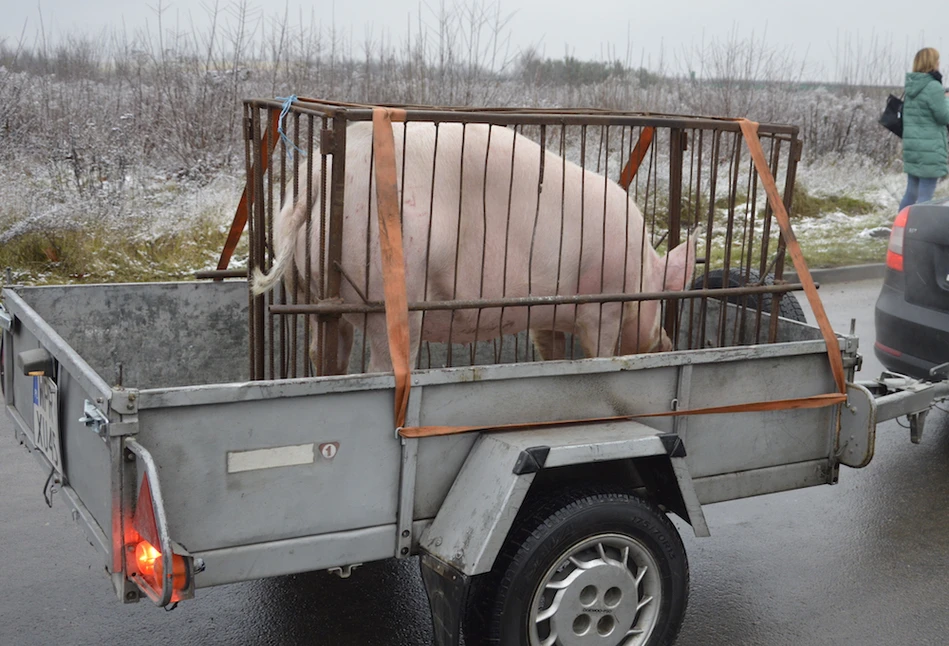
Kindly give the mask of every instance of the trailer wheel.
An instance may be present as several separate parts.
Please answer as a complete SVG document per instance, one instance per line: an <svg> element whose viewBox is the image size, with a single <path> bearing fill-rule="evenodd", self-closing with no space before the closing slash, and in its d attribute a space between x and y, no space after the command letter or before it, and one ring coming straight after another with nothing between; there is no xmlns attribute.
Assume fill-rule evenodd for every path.
<svg viewBox="0 0 949 646"><path fill-rule="evenodd" d="M626 492L573 492L557 495L527 514L510 532L491 573L475 581L465 620L465 637L467 646L564 646L599 644L606 646L654 646L672 644L679 630L687 604L689 580L688 562L679 534L668 518L654 505Z"/></svg>

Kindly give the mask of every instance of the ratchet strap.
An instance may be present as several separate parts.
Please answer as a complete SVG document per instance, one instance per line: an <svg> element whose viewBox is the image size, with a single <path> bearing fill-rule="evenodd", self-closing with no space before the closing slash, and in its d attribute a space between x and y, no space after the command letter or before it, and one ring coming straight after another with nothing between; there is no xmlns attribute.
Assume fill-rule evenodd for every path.
<svg viewBox="0 0 949 646"><path fill-rule="evenodd" d="M758 123L745 119L737 119L759 176L765 189L774 214L777 219L798 276L826 343L828 355L837 391L846 398L846 384L842 360L838 340L828 319L802 252L791 227L789 217L783 201L779 193L767 162L757 133Z"/></svg>
<svg viewBox="0 0 949 646"><path fill-rule="evenodd" d="M377 203L380 235L380 247L383 275L385 310L390 356L395 376L395 399L394 410L397 427L404 425L410 389L410 372L409 365L410 341L404 255L395 160L395 149L392 121L405 121L405 110L378 107L373 109L373 138Z"/></svg>
<svg viewBox="0 0 949 646"><path fill-rule="evenodd" d="M645 157L654 138L655 132L655 127L647 126L642 129L640 136L630 155L628 162L621 172L619 183L624 189L628 189L632 181L635 177Z"/></svg>
<svg viewBox="0 0 949 646"><path fill-rule="evenodd" d="M410 345L404 259L395 160L394 138L391 123L405 120L404 110L377 107L373 109L373 132L376 187L389 349L395 375L395 422L401 437L414 438L448 435L478 431L499 431L645 418L822 408L846 401L846 385L840 349L797 241L791 229L788 215L769 168L757 134L758 123L742 119L737 120L785 240L794 265L825 340L837 392L799 398L621 416L501 425L404 427L411 383L409 363ZM652 138L645 131L637 144L642 160ZM638 168L633 152L629 165L631 180Z"/></svg>
<svg viewBox="0 0 949 646"><path fill-rule="evenodd" d="M217 270L226 270L248 221L249 205L254 198L253 193L253 181L248 179L243 191L217 266ZM278 138L278 129L281 122L272 109L269 114L268 130L261 143L258 166L252 168L249 178L262 176L269 166L270 159Z"/></svg>

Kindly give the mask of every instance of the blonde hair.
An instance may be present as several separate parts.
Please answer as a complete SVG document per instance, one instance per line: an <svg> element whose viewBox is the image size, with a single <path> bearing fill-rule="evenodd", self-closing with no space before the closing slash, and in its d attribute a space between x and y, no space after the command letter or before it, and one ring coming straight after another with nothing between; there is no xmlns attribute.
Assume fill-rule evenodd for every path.
<svg viewBox="0 0 949 646"><path fill-rule="evenodd" d="M933 48L929 47L920 50L915 56L913 66L913 72L920 72L925 73L938 70L940 59L939 52Z"/></svg>

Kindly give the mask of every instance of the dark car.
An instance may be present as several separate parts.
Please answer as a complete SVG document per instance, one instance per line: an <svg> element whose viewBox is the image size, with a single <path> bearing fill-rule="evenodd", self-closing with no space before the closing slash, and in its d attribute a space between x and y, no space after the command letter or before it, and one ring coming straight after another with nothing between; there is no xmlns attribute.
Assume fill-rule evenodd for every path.
<svg viewBox="0 0 949 646"><path fill-rule="evenodd" d="M921 379L942 380L947 374L931 375L930 369L949 362L949 198L911 206L902 210L895 220L888 247L884 283L875 308L876 341L874 346L875 354L888 370Z"/></svg>

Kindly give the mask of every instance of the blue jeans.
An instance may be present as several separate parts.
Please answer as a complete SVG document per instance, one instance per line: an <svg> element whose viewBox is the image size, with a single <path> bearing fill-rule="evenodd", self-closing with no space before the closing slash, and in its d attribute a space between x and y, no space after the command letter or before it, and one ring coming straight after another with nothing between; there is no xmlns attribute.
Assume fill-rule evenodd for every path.
<svg viewBox="0 0 949 646"><path fill-rule="evenodd" d="M933 197L935 190L938 178L921 178L911 175L907 175L908 178L906 191L900 203L899 210L901 211L906 207L913 204L930 201Z"/></svg>

